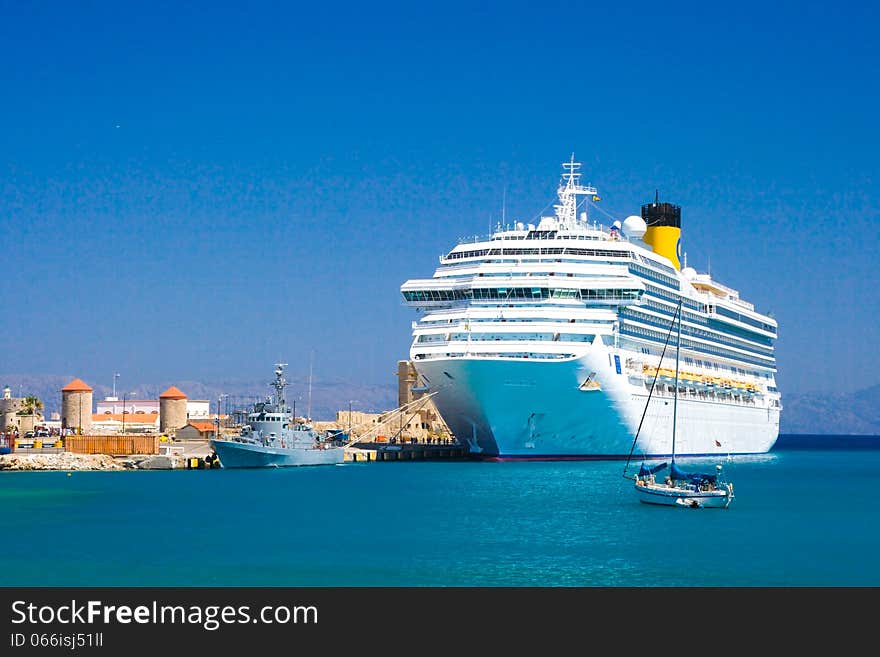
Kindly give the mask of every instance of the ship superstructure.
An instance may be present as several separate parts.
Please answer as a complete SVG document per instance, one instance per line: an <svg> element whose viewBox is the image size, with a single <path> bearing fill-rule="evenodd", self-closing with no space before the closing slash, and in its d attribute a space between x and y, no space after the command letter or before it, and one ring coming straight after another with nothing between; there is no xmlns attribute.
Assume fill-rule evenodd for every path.
<svg viewBox="0 0 880 657"><path fill-rule="evenodd" d="M777 322L740 297L737 291L680 263L681 207L655 199L641 207L641 212L606 226L591 220L586 209L600 199L595 187L581 184L580 164L572 158L564 164L554 216L542 216L536 224L498 225L491 235L461 242L441 259L432 279L412 279L400 286L405 302L421 313L414 324L410 357L424 384L435 392L434 403L453 433L477 455L490 458L554 458L626 457L640 423L644 424L637 447L645 454L668 455L673 386L670 352L660 362L678 299L683 305L677 453L681 455L760 453L768 451L777 439L781 404L775 381ZM645 404L652 385L655 389L646 412Z"/></svg>

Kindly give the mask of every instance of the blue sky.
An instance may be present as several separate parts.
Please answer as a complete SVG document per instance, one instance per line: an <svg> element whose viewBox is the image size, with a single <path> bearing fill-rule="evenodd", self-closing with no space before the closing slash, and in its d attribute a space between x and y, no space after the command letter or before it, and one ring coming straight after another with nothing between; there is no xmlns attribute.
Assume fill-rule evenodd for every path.
<svg viewBox="0 0 880 657"><path fill-rule="evenodd" d="M779 381L782 392L849 391L880 383L878 344L878 105L878 10L865 3L557 3L332 3L323 8L291 3L1 3L0 220L4 245L5 335L0 372L69 373L110 386L115 371L132 381L260 378L280 358L294 375L307 373L313 357L315 378L393 384L396 360L407 357L413 311L401 305L399 286L406 278L431 276L439 257L461 237L485 232L500 216L506 189L506 218L529 220L553 201L562 163L574 151L609 214L623 218L659 193L682 207L683 243L690 265L712 274L779 320Z"/></svg>

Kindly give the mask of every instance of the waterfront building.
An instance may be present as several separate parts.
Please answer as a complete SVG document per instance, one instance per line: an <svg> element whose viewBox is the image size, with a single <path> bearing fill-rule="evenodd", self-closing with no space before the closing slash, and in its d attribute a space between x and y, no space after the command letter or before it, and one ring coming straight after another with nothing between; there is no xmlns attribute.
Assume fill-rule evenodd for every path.
<svg viewBox="0 0 880 657"><path fill-rule="evenodd" d="M178 429L175 434L175 439L180 440L188 440L186 439L196 440L201 439L206 440L214 437L217 430L217 425L212 421L189 421L186 425Z"/></svg>
<svg viewBox="0 0 880 657"><path fill-rule="evenodd" d="M428 388L419 383L418 373L411 360L399 360L398 365L398 408L408 408L405 432L407 436L423 440L440 436L451 437L451 432L437 410L432 399L427 399L422 403L417 403L429 393Z"/></svg>
<svg viewBox="0 0 880 657"><path fill-rule="evenodd" d="M109 396L102 400L97 402L96 414L116 414L127 413L134 414L149 413L160 414L160 399L125 399L121 400L117 397ZM186 399L186 418L198 420L211 418L210 400L194 400Z"/></svg>
<svg viewBox="0 0 880 657"><path fill-rule="evenodd" d="M11 389L8 385L3 388L2 400L0 398L0 431L4 432L13 428L20 429L20 418L16 415L23 407L24 398L14 398L11 394Z"/></svg>
<svg viewBox="0 0 880 657"><path fill-rule="evenodd" d="M159 429L159 413L141 413L96 413L92 415L91 433L95 435L112 435L124 433L156 433Z"/></svg>

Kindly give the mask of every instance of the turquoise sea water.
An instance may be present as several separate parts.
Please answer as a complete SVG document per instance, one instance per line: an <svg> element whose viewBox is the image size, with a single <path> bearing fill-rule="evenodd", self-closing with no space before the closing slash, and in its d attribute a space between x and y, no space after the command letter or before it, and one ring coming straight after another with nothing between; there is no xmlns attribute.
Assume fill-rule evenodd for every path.
<svg viewBox="0 0 880 657"><path fill-rule="evenodd" d="M723 460L726 477L735 483L736 498L728 510L665 508L638 503L619 461L498 463L464 462L363 463L292 469L134 472L0 473L0 525L3 541L0 583L5 586L790 586L880 586L880 533L874 501L880 466L880 449L827 449L804 441L801 448L788 445L764 455Z"/></svg>

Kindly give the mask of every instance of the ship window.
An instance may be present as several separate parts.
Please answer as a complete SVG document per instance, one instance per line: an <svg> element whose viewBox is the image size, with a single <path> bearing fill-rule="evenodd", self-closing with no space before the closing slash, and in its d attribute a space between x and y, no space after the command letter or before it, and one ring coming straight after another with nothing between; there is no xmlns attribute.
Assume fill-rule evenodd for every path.
<svg viewBox="0 0 880 657"><path fill-rule="evenodd" d="M561 333L559 339L565 342L592 342L595 336L590 334L583 334Z"/></svg>

